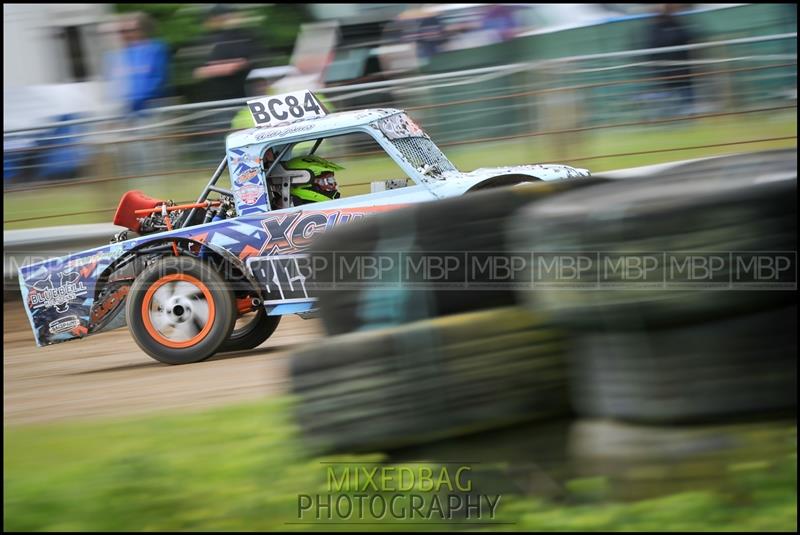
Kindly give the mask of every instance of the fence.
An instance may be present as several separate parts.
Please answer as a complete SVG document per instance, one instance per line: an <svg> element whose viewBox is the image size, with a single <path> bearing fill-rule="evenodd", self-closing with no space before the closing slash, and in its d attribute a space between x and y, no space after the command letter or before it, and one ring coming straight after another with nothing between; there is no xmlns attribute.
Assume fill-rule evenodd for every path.
<svg viewBox="0 0 800 535"><path fill-rule="evenodd" d="M321 92L338 111L368 107L398 107L408 111L461 168L552 160L597 169L618 168L719 153L796 145L796 32L693 44L683 47L632 50L540 60L328 88ZM108 221L121 192L136 187L180 201L194 198L224 150L224 136L231 131L231 120L247 99L154 108L134 121L113 117L77 119L25 130L4 131L4 227L13 228L80 222ZM371 178L360 171L360 163L375 156L374 145L334 142L326 144L323 156L348 163L340 181L344 195L363 192ZM687 50L691 59L679 62L662 59L675 50Z"/></svg>

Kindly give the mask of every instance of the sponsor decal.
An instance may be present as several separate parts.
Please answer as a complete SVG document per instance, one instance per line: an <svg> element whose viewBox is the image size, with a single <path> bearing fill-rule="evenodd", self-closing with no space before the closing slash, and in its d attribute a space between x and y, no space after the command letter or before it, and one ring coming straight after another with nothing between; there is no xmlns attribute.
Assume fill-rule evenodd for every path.
<svg viewBox="0 0 800 535"><path fill-rule="evenodd" d="M254 156L240 149L231 149L229 152L230 165L238 169L250 167L258 167L261 163L261 158L257 156Z"/></svg>
<svg viewBox="0 0 800 535"><path fill-rule="evenodd" d="M67 268L78 268L94 263L99 259L100 255L92 255L86 257L74 259L69 260L67 264Z"/></svg>
<svg viewBox="0 0 800 535"><path fill-rule="evenodd" d="M52 282L53 274L48 274L47 278L35 282L31 285L32 289L29 294L29 308L32 310L43 308L55 308L56 312L66 312L69 308L69 302L87 293L87 289L84 283L79 280L80 276L79 272L70 271L59 273L58 276L59 282L57 286Z"/></svg>
<svg viewBox="0 0 800 535"><path fill-rule="evenodd" d="M238 171L238 175L235 181L236 185L240 186L257 176L259 172L259 168L255 167L246 167Z"/></svg>
<svg viewBox="0 0 800 535"><path fill-rule="evenodd" d="M120 243L116 243L111 245L108 251L96 253L92 255L79 258L74 258L68 261L67 266L69 268L78 268L93 264L99 263L105 260L112 260L120 256L124 251L123 245Z"/></svg>
<svg viewBox="0 0 800 535"><path fill-rule="evenodd" d="M73 315L59 318L49 324L49 332L52 334L56 334L69 331L79 326L80 326L80 321L77 316Z"/></svg>
<svg viewBox="0 0 800 535"><path fill-rule="evenodd" d="M251 272L262 285L265 295L264 305L290 302L297 302L314 300L307 291L305 283L306 278L303 272L300 261L305 259L305 255L274 255L266 257L250 257L247 261L247 265Z"/></svg>
<svg viewBox="0 0 800 535"><path fill-rule="evenodd" d="M302 250L308 247L316 234L326 231L337 225L361 219L372 214L397 209L406 205L391 205L335 210L328 210L308 212L303 211L286 214L271 216L260 221L266 233L266 239L259 252L260 255L269 255Z"/></svg>
<svg viewBox="0 0 800 535"><path fill-rule="evenodd" d="M261 185L249 184L242 187L235 192L241 202L247 205L254 205L264 193L264 189Z"/></svg>
<svg viewBox="0 0 800 535"><path fill-rule="evenodd" d="M420 137L429 138L425 132L411 119L406 114L397 114L382 119L373 123L385 136L391 140L410 137Z"/></svg>
<svg viewBox="0 0 800 535"><path fill-rule="evenodd" d="M266 139L280 138L288 136L288 135L297 134L307 131L312 130L314 126L313 124L302 124L284 128L276 128L258 131L255 135L255 140L262 141Z"/></svg>

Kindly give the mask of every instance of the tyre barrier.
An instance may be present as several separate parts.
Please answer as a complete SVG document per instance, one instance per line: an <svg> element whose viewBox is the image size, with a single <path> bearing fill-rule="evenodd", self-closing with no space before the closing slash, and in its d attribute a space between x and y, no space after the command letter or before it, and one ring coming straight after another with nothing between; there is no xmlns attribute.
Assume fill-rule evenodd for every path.
<svg viewBox="0 0 800 535"><path fill-rule="evenodd" d="M532 202L575 189L581 189L601 183L601 179L592 178L530 183L467 194L461 197L420 204L337 228L315 241L310 250L311 257L330 260L332 252L345 251L349 254L406 255L451 255L460 259L467 252L475 254L505 252L505 225L517 216L518 210ZM315 293L319 300L322 321L329 334L340 334L360 329L401 324L411 321L516 304L516 297L512 288L484 288L477 292L462 287L467 274L459 272L456 277L459 282L450 287L431 288L421 280L404 279L404 284L390 288L369 287L352 272L332 272L338 266L333 262L322 262L328 266L316 273L318 280L329 281L336 277L336 287L322 287ZM399 268L384 273L384 280L398 281ZM481 284L483 275L479 273L469 281Z"/></svg>
<svg viewBox="0 0 800 535"><path fill-rule="evenodd" d="M569 411L562 334L540 318L520 308L510 307L420 321L396 327L341 335L296 351L290 361L292 392L297 397L296 418L309 443L323 451L365 451L397 448L520 422L563 415Z"/></svg>
<svg viewBox="0 0 800 535"><path fill-rule="evenodd" d="M777 307L795 302L794 292L753 286L744 289L744 283L759 282L748 279L756 254L764 252L787 255L787 261L796 261L797 227L797 170L792 174L763 175L699 176L680 179L630 179L567 193L526 206L508 226L509 237L516 250L552 251L585 260L586 269L566 285L558 272L541 269L541 263L531 262L528 276L535 283L522 293L525 302L534 309L545 311L561 324L579 329L616 330L639 330L653 327L686 324ZM651 264L645 279L632 282L618 263L632 256ZM699 255L717 265L711 277L698 282L689 277L689 262ZM731 282L743 285L730 290Z"/></svg>
<svg viewBox="0 0 800 535"><path fill-rule="evenodd" d="M292 385L298 400L298 423L310 439L325 451L360 451L403 447L528 419L576 413L583 418L604 418L653 426L727 422L745 415L771 415L796 408L796 293L755 286L739 291L728 289L733 267L729 262L720 273L722 285L669 287L664 282L669 266L662 261L653 272L657 284L646 284L632 291L622 275L604 278L608 288L588 289L577 285L548 289L547 280L524 274L537 282L522 289L454 290L342 286L319 294L323 322L330 333L357 332L329 338L322 344L299 351L292 362ZM389 254L395 253L548 251L574 253L588 250L620 255L632 252L786 252L796 255L796 169L782 153L783 167L758 173L753 160L738 168L719 162L694 162L693 173L609 181L600 177L576 185L568 182L526 185L419 205L332 231L312 246L312 256L338 251ZM567 355L568 376L558 375L559 388L545 374L525 372L555 355L542 353L539 344L510 342L541 332L554 333ZM522 318L518 307L495 308L518 302L534 314L541 314L549 320L508 332L510 318ZM456 372L468 361L475 375L468 377ZM563 373L564 357L560 353L552 369ZM588 279L598 280L597 263Z"/></svg>
<svg viewBox="0 0 800 535"><path fill-rule="evenodd" d="M711 422L750 413L763 413L796 407L797 391L797 306L688 325L641 332L622 331L574 333L569 359L571 396L574 409L582 416L661 424L695 422Z"/></svg>

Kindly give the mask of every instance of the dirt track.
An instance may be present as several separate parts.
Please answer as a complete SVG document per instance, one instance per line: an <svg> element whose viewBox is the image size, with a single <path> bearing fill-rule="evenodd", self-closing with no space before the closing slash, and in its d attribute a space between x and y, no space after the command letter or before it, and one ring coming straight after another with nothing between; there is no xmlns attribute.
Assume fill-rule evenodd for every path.
<svg viewBox="0 0 800 535"><path fill-rule="evenodd" d="M219 355L206 362L180 366L169 366L156 362L139 350L125 328L79 340L42 348L36 348L31 329L20 302L4 302L4 357L4 418L6 424L101 417L150 412L168 408L193 409L258 398L285 391L288 349L320 337L321 328L317 320L303 320L294 316L285 317L274 335L257 349Z"/></svg>

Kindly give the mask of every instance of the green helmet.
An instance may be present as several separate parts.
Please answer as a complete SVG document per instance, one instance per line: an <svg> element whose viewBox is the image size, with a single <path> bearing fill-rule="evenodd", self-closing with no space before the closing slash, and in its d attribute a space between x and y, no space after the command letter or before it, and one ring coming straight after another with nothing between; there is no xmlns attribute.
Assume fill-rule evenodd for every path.
<svg viewBox="0 0 800 535"><path fill-rule="evenodd" d="M334 172L345 168L315 155L308 155L294 158L282 164L286 170L301 170L309 173L309 180L305 183L293 183L290 192L296 202L293 204L302 204L312 202L321 202L341 197L334 176Z"/></svg>

